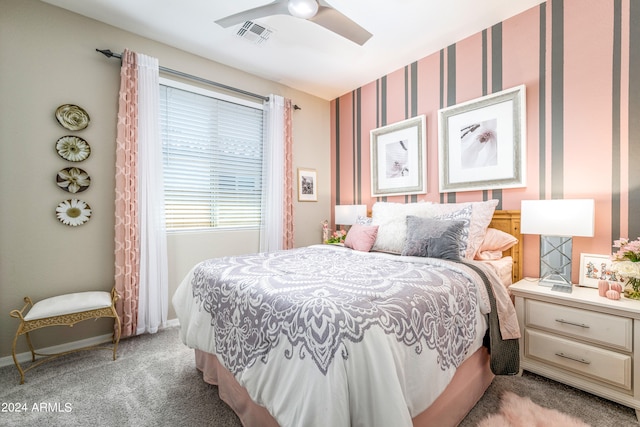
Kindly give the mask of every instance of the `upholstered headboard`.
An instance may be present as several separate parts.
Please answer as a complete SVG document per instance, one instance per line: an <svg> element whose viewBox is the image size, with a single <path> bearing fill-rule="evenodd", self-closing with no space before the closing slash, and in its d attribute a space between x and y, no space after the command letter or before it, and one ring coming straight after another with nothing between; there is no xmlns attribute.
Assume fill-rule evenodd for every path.
<svg viewBox="0 0 640 427"><path fill-rule="evenodd" d="M496 210L489 226L490 227L503 231L512 235L518 239L518 243L508 250L503 252L503 256L512 256L513 262L512 279L514 283L520 280L523 276L523 255L522 238L520 224L520 211L516 210Z"/></svg>

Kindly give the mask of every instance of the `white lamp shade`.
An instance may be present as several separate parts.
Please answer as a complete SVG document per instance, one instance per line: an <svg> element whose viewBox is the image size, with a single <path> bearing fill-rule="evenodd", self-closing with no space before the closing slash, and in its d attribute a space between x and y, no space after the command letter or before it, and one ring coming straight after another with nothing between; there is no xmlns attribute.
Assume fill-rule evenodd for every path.
<svg viewBox="0 0 640 427"><path fill-rule="evenodd" d="M367 212L367 205L335 205L335 221L336 225L351 225L355 224L358 217L361 216L366 216Z"/></svg>
<svg viewBox="0 0 640 427"><path fill-rule="evenodd" d="M288 0L288 9L291 15L298 18L307 19L311 18L316 15L318 10L319 6L316 0Z"/></svg>
<svg viewBox="0 0 640 427"><path fill-rule="evenodd" d="M594 199L554 199L550 200L522 200L521 205L521 234L535 234L549 236L579 236L590 237L594 236Z"/></svg>

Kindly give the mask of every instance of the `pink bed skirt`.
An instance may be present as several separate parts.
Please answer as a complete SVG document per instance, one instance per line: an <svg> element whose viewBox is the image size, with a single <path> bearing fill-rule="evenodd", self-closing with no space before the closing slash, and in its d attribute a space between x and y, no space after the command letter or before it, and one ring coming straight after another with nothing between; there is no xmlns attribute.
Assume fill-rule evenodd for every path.
<svg viewBox="0 0 640 427"><path fill-rule="evenodd" d="M444 391L429 408L413 418L413 427L442 426L457 426L482 396L494 377L489 367L489 355L485 347L481 347L459 367L451 382ZM220 398L231 407L238 416L245 427L279 427L278 423L265 408L252 402L247 392L235 379L232 374L221 365L215 356L199 350L195 350L196 367L202 372L204 381L218 386Z"/></svg>

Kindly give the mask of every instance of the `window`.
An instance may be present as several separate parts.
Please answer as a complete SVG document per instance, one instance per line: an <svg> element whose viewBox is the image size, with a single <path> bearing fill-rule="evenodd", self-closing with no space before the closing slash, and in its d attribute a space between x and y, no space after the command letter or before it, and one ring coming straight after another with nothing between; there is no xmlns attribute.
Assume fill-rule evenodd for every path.
<svg viewBox="0 0 640 427"><path fill-rule="evenodd" d="M261 221L263 138L263 105L227 97L197 88L161 79L160 94L160 120L163 155L166 223L168 230L175 230L244 227L258 227Z"/></svg>

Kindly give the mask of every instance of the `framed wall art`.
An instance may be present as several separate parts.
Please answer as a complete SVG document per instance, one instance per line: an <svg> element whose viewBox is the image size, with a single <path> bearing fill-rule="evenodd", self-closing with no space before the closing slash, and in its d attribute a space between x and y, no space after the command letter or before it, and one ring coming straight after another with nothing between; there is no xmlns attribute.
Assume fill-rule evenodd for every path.
<svg viewBox="0 0 640 427"><path fill-rule="evenodd" d="M298 201L317 201L317 173L315 169L298 168Z"/></svg>
<svg viewBox="0 0 640 427"><path fill-rule="evenodd" d="M371 147L371 193L372 197L396 195L421 194L426 193L427 186L426 173L426 117L422 115L376 129L370 131Z"/></svg>
<svg viewBox="0 0 640 427"><path fill-rule="evenodd" d="M580 267L578 284L581 286L598 288L598 280L606 280L612 282L618 282L622 283L619 277L617 277L615 273L611 271L611 267L612 261L610 255L606 255L581 253L580 258Z"/></svg>
<svg viewBox="0 0 640 427"><path fill-rule="evenodd" d="M451 192L524 187L526 183L526 144L525 85L513 88L439 110L438 114L439 136L439 192Z"/></svg>

